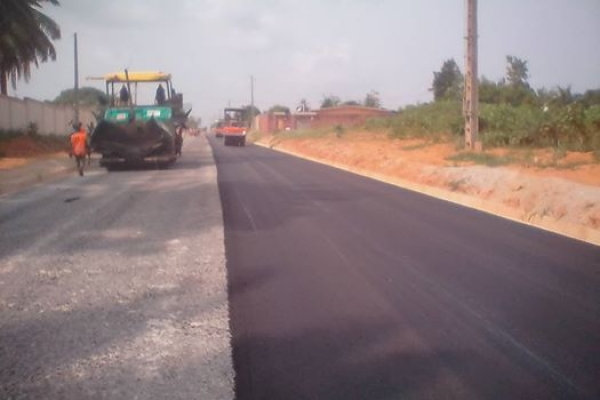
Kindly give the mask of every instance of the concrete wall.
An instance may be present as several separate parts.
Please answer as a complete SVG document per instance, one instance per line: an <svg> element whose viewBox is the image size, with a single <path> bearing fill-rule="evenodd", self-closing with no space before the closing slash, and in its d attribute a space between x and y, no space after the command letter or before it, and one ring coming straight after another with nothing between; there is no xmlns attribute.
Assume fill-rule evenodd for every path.
<svg viewBox="0 0 600 400"><path fill-rule="evenodd" d="M57 105L28 98L22 99L0 95L0 130L26 130L31 123L35 123L38 129L38 133L46 135L51 134L65 135L71 132L71 122L75 116L75 111L73 107L69 105ZM80 121L85 125L91 122L95 122L95 118L93 114L93 108L87 107L80 108Z"/></svg>

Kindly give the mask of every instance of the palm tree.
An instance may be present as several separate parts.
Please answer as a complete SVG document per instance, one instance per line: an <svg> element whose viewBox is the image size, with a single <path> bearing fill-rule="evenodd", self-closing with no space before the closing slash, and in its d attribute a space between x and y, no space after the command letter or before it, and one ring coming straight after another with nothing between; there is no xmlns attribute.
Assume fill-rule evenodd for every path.
<svg viewBox="0 0 600 400"><path fill-rule="evenodd" d="M39 62L45 62L49 59L56 60L56 52L51 40L60 39L60 29L57 23L40 11L42 2L47 2L53 5L59 6L58 0L0 0L0 94L7 95L8 78L15 89L17 79L24 78L26 82L30 79L31 65L39 66Z"/></svg>

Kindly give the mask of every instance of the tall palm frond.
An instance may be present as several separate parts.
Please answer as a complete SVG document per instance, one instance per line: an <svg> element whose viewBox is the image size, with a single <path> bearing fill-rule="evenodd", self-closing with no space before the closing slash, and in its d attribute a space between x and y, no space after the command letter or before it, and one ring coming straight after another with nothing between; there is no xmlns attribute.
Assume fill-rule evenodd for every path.
<svg viewBox="0 0 600 400"><path fill-rule="evenodd" d="M43 2L58 6L59 2L55 0L1 0L0 5L0 90L1 94L7 94L7 82L10 77L12 87L16 88L17 79L23 78L28 82L31 71L31 65L39 66L40 62L56 59L56 52L52 41L60 38L60 29L57 23L40 11Z"/></svg>

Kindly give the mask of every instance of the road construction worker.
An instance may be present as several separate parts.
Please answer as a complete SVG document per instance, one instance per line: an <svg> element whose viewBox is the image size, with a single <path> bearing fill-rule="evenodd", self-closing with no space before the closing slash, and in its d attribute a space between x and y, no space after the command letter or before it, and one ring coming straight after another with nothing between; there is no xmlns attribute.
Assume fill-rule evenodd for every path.
<svg viewBox="0 0 600 400"><path fill-rule="evenodd" d="M83 176L83 171L85 163L85 159L88 154L88 142L87 133L80 122L78 122L73 125L74 131L71 135L70 139L71 143L71 153L75 158L80 176Z"/></svg>
<svg viewBox="0 0 600 400"><path fill-rule="evenodd" d="M129 104L129 100L130 96L129 92L126 86L124 85L122 85L119 95L120 101L120 103L122 106L127 105Z"/></svg>
<svg viewBox="0 0 600 400"><path fill-rule="evenodd" d="M161 83L157 88L155 95L155 100L158 105L160 105L164 104L166 100L166 96L165 91Z"/></svg>
<svg viewBox="0 0 600 400"><path fill-rule="evenodd" d="M185 124L181 123L176 124L175 133L175 153L180 156L182 155L183 135L185 127Z"/></svg>

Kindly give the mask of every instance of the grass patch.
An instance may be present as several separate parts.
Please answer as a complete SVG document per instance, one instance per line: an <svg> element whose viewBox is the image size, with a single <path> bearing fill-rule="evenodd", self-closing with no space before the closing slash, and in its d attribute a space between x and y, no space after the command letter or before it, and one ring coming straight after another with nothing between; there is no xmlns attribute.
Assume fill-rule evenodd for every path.
<svg viewBox="0 0 600 400"><path fill-rule="evenodd" d="M0 142L10 141L11 140L17 137L25 135L25 132L21 131L13 130L0 130Z"/></svg>
<svg viewBox="0 0 600 400"><path fill-rule="evenodd" d="M429 143L420 143L422 144L417 144L405 146L401 147L402 150L408 151L412 151L421 149L425 148L429 146Z"/></svg>
<svg viewBox="0 0 600 400"><path fill-rule="evenodd" d="M534 164L537 168L544 169L549 168L559 170L575 170L581 166L588 165L590 164L585 162L580 161L576 161L565 163L559 163L554 160L550 162Z"/></svg>
<svg viewBox="0 0 600 400"><path fill-rule="evenodd" d="M462 152L445 158L450 161L459 162L471 162L476 164L485 165L491 167L495 167L509 164L514 162L513 158L509 156L498 156L493 154L482 152L483 153L469 152Z"/></svg>

